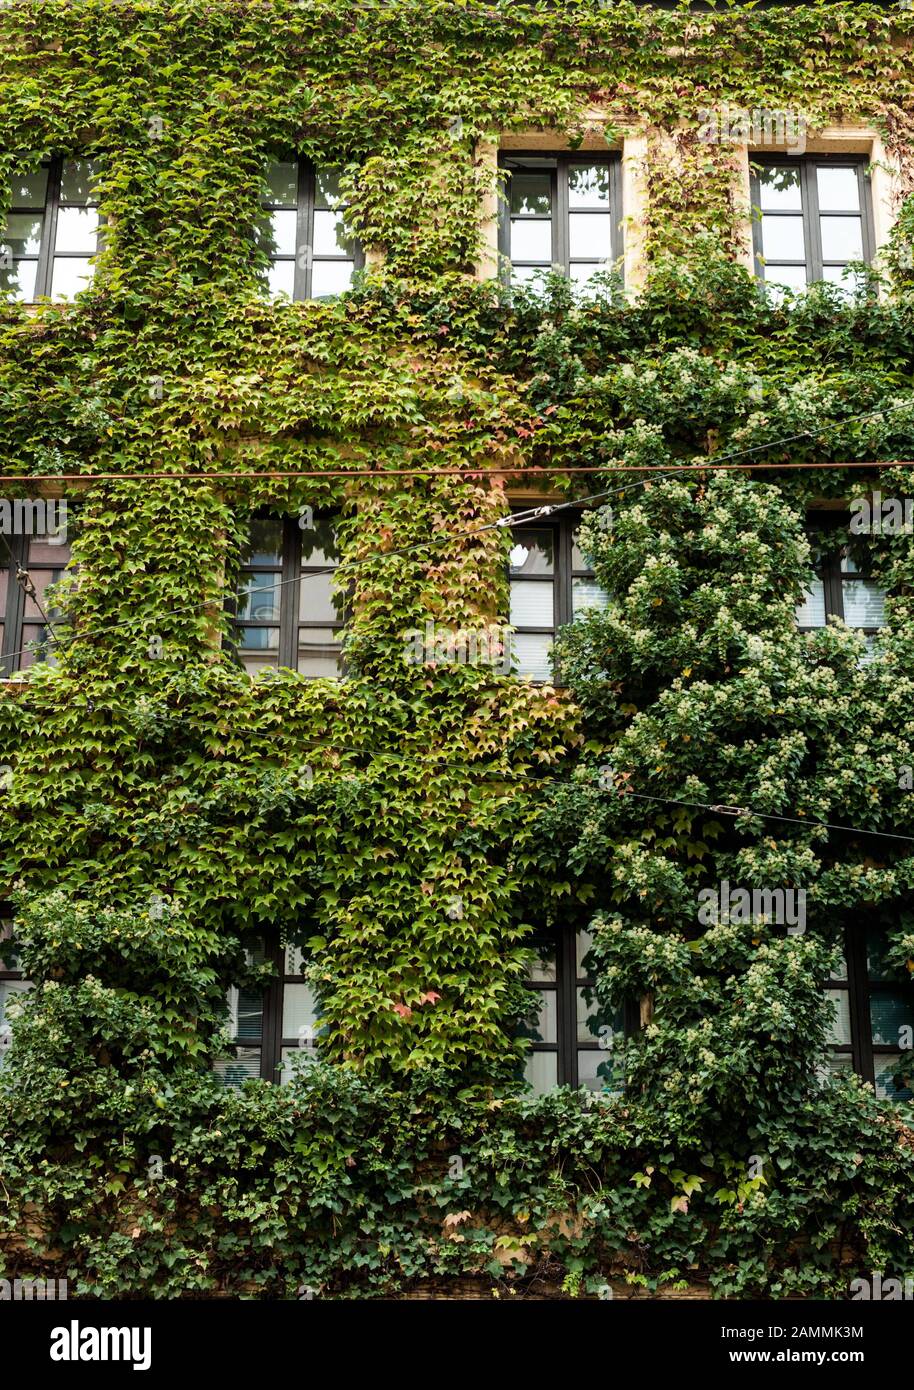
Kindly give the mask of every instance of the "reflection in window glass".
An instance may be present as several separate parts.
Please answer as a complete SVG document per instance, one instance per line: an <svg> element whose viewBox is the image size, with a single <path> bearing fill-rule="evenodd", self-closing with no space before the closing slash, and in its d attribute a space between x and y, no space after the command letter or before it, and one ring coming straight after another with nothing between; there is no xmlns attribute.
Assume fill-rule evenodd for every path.
<svg viewBox="0 0 914 1390"><path fill-rule="evenodd" d="M621 253L621 208L617 185L617 160L569 154L553 156L522 156L505 155L501 162L508 172L501 233L501 250L510 262L510 277L513 283L530 283L553 268L584 288L596 273L607 270Z"/></svg>
<svg viewBox="0 0 914 1390"><path fill-rule="evenodd" d="M271 294L284 295L296 300L315 299L343 293L351 287L353 272L361 262L361 251L345 229L345 205L340 199L338 170L317 169L309 160L273 162L266 171L266 196L262 204L264 218L258 230L258 242L270 259L268 283Z"/></svg>
<svg viewBox="0 0 914 1390"><path fill-rule="evenodd" d="M239 660L249 672L286 666L310 678L339 678L341 674L343 625L345 620L345 596L337 591L335 573L339 560L333 520L315 517L313 526L302 529L297 518L257 518L252 521L247 543L242 548L235 623Z"/></svg>
<svg viewBox="0 0 914 1390"><path fill-rule="evenodd" d="M57 300L70 299L90 283L94 269L92 259L100 248L100 221L96 183L99 168L95 161L53 158L44 162L39 169L14 173L9 191L10 209L0 237L0 293L9 298L29 301L45 295Z"/></svg>
<svg viewBox="0 0 914 1390"><path fill-rule="evenodd" d="M764 160L754 168L753 185L755 251L759 274L770 284L800 291L811 281L827 280L840 286L847 296L855 292L855 277L847 272L849 262L868 260L869 197L862 174L863 160L845 157L825 158L812 156L788 161Z"/></svg>

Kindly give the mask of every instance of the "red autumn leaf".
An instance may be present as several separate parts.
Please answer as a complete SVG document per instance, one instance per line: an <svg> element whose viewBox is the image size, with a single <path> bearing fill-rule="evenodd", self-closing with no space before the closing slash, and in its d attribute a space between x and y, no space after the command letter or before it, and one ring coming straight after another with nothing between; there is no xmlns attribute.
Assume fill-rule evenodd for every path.
<svg viewBox="0 0 914 1390"><path fill-rule="evenodd" d="M439 992L429 991L421 994L418 1001L419 1005L427 1003L435 1003L442 997Z"/></svg>
<svg viewBox="0 0 914 1390"><path fill-rule="evenodd" d="M401 1003L394 1003L392 1006L395 1012L403 1019L411 1018L412 1010L407 1006Z"/></svg>

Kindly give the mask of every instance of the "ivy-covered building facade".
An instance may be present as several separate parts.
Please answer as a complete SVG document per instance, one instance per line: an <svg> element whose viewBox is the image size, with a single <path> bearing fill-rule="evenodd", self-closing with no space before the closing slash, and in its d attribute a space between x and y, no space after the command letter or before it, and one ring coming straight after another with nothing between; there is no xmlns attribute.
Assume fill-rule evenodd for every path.
<svg viewBox="0 0 914 1390"><path fill-rule="evenodd" d="M911 1104L914 1087L914 697L912 649L914 394L914 20L905 7L839 3L743 8L266 0L262 3L18 1L0 10L0 452L0 634L0 1278L59 1277L84 1298L504 1296L870 1297L871 1280L914 1275Z"/></svg>

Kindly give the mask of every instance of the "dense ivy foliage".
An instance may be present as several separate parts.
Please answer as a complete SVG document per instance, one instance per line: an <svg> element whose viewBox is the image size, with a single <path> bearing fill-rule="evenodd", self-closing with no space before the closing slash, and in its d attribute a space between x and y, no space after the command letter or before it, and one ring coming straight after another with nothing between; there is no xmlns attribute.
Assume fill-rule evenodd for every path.
<svg viewBox="0 0 914 1390"><path fill-rule="evenodd" d="M814 125L853 119L876 126L910 181L914 20L856 4L694 14L642 6L409 3L38 3L0 8L0 176L50 153L98 155L107 235L94 283L74 305L0 308L0 467L6 476L79 474L80 511L57 662L1 692L0 761L13 769L0 809L0 878L16 899L18 948L35 987L19 1013L0 1088L0 1247L6 1271L57 1270L94 1296L386 1294L432 1278L478 1277L496 1290L711 1283L717 1293L842 1293L854 1271L910 1272L912 1144L901 1113L850 1078L817 1084L825 1022L819 987L840 922L853 912L883 913L900 971L912 957L911 858L900 844L648 803L599 785L609 761L630 793L735 805L914 834L897 768L914 762L910 537L887 542L877 558L894 595L883 659L860 667L860 639L839 627L801 639L792 618L811 563L801 524L810 499L846 497L862 483L842 462L874 461L866 481L903 494L914 436L911 204L901 210L883 284L846 305L827 287L777 309L737 264L739 191L729 151L697 142L698 110L714 102L800 108ZM562 282L539 296L473 280L486 174L481 141L500 131L550 127L578 140L596 104L647 134L649 283L641 297L575 300ZM563 639L570 692L526 685L482 668L405 665L402 634L429 619L465 628L505 617L506 469L533 465L564 495L617 491L589 525L587 547L616 604ZM342 685L267 672L254 681L230 660L224 600L251 512L337 508L351 612ZM650 1024L628 1051L625 1097L520 1096L516 1028L531 929L595 924L598 985L607 1001L639 995ZM333 303L270 303L253 231L270 155L292 149L343 168L350 215L372 263L356 290ZM227 1093L211 1075L228 983L245 978L245 936L268 929L304 947L322 1004L322 1060L282 1089L259 1081ZM801 873L810 890L810 933L693 927L696 888L737 871L754 883ZM827 470L659 478L612 469L686 463L785 440L761 461L827 463ZM152 472L247 474L210 482L129 476ZM368 465L382 477L335 476Z"/></svg>

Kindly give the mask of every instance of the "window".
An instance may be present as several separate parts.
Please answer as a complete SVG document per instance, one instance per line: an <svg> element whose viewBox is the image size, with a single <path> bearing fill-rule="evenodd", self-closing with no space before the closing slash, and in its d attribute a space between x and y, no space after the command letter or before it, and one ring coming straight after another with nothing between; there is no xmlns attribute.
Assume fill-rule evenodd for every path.
<svg viewBox="0 0 914 1390"><path fill-rule="evenodd" d="M15 996L28 990L32 986L18 967L18 960L12 948L3 944L11 940L13 928L12 910L6 905L1 905L0 910L0 1065L1 1067L11 1038L10 1019L8 1015L8 1006Z"/></svg>
<svg viewBox="0 0 914 1390"><path fill-rule="evenodd" d="M257 517L252 521L248 543L243 552L235 621L237 650L242 665L249 671L280 667L296 670L304 676L338 678L341 674L341 635L345 612L344 598L334 594L334 571L339 563L333 520L315 519L313 525L303 529L296 518Z"/></svg>
<svg viewBox="0 0 914 1390"><path fill-rule="evenodd" d="M249 963L258 964L269 961L274 968L274 977L262 992L235 988L230 989L228 999L229 1033L233 1046L233 1058L217 1062L215 1068L225 1085L236 1087L253 1077L284 1083L291 1077L295 1056L313 1060L318 1055L315 1042L318 1016L313 991L304 976L305 960L299 947L275 945L268 949L261 940L249 953Z"/></svg>
<svg viewBox="0 0 914 1390"><path fill-rule="evenodd" d="M871 199L865 159L850 157L753 159L752 190L754 251L759 275L767 282L792 290L801 290L814 281L823 280L855 288L844 275L849 261L871 261L875 252Z"/></svg>
<svg viewBox="0 0 914 1390"><path fill-rule="evenodd" d="M829 1041L828 1067L830 1071L852 1069L874 1086L879 1096L908 1101L914 1098L914 1053L910 1050L914 1030L914 986L901 981L885 964L886 934L878 929L861 929L851 926L846 929L841 960L836 975L826 983L826 996L835 1006Z"/></svg>
<svg viewBox="0 0 914 1390"><path fill-rule="evenodd" d="M550 682L554 677L551 649L558 626L568 623L587 609L605 609L610 599L598 583L575 542L581 515L563 511L553 519L537 519L532 524L522 523L514 527L510 563L510 624L515 629L513 657L518 676Z"/></svg>
<svg viewBox="0 0 914 1390"><path fill-rule="evenodd" d="M870 550L866 541L858 538L853 543L841 544L829 533L847 521L847 517L839 515L813 519L809 534L813 548L815 576L805 597L796 612L797 623L801 633L825 626L831 617L841 618L849 626L866 634L868 648L873 648L878 631L885 626L885 591L869 575Z"/></svg>
<svg viewBox="0 0 914 1390"><path fill-rule="evenodd" d="M341 201L338 189L339 172L325 168L317 169L308 159L272 163L267 169L268 197L262 205L266 216L260 243L270 258L269 287L273 295L283 294L294 300L317 299L341 293L350 288L354 270L364 263L357 241L347 237L344 225L345 206Z"/></svg>
<svg viewBox="0 0 914 1390"><path fill-rule="evenodd" d="M534 942L537 955L527 982L536 999L519 1032L533 1044L525 1065L525 1077L536 1094L543 1094L558 1085L582 1086L591 1090L621 1091L622 1079L618 1063L613 1056L613 1043L633 1030L633 1021L626 1010L605 1013L597 1002L593 983L586 969L586 958L592 944L592 935L586 931L559 930Z"/></svg>
<svg viewBox="0 0 914 1390"><path fill-rule="evenodd" d="M35 172L18 174L12 180L10 210L0 244L0 288L8 297L30 302L44 295L54 300L69 299L88 284L94 272L90 260L100 249L101 236L98 203L94 188L98 165L92 160L54 158L43 162Z"/></svg>
<svg viewBox="0 0 914 1390"><path fill-rule="evenodd" d="M7 562L0 571L0 677L6 678L38 662L55 660L54 643L42 616L42 609L57 631L65 616L47 599L47 589L61 579L70 558L70 544L59 536L39 533L30 535L5 535L0 542L0 553ZM35 597L31 597L16 579L17 567L26 571L35 591Z"/></svg>
<svg viewBox="0 0 914 1390"><path fill-rule="evenodd" d="M509 173L501 206L499 248L510 263L510 279L515 283L527 283L553 268L560 270L578 286L584 286L596 272L608 270L623 254L620 161L619 156L579 154L501 156L500 165Z"/></svg>

